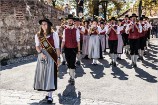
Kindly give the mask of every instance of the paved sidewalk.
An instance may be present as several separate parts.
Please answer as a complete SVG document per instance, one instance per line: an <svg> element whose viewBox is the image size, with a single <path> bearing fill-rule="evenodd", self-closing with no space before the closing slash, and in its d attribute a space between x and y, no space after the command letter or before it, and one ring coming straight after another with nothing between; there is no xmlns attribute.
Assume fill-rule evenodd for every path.
<svg viewBox="0 0 158 105"><path fill-rule="evenodd" d="M110 58L106 53L104 60L99 60L100 65L95 66L91 65L92 60L82 60L81 66L76 68L76 82L75 86L68 85L69 74L65 66L61 65L59 69L58 86L58 90L53 93L53 97L54 101L52 105L158 105L158 39L153 38L155 39L151 39L151 43L146 56L145 54L144 61L138 61L138 68L132 68L130 64L131 64L131 60L123 54L122 56L122 60L117 62L117 68L109 66ZM36 58L29 58L31 60L9 65L1 68L0 75L0 104L3 105L47 105L45 100L43 99L47 93L43 92L38 92L33 90L33 86L34 76L36 64Z"/></svg>

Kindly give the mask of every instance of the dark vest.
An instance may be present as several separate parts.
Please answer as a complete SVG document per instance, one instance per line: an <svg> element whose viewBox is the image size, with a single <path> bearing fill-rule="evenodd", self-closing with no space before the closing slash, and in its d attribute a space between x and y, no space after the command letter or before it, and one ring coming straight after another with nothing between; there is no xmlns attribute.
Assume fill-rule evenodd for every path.
<svg viewBox="0 0 158 105"><path fill-rule="evenodd" d="M111 30L109 34L109 40L118 40L118 37L116 32L112 29ZM114 26L114 29L117 30L117 26Z"/></svg>
<svg viewBox="0 0 158 105"><path fill-rule="evenodd" d="M136 27L135 25L134 28L134 32L132 32L132 28L129 33L129 37L127 38L132 39L138 39L140 37L140 33L139 33L137 28ZM138 27L138 24L137 25Z"/></svg>
<svg viewBox="0 0 158 105"><path fill-rule="evenodd" d="M77 48L76 34L77 29L75 28L71 29L67 28L65 30L65 47L68 48Z"/></svg>

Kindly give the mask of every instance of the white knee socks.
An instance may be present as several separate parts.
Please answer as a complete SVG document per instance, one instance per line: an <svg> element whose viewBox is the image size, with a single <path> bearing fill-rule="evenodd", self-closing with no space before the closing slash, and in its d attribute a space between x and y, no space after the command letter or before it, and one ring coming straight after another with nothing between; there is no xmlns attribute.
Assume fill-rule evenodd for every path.
<svg viewBox="0 0 158 105"><path fill-rule="evenodd" d="M52 91L51 91L49 92L48 93L48 97L52 98Z"/></svg>
<svg viewBox="0 0 158 105"><path fill-rule="evenodd" d="M64 61L66 61L65 57L65 53L62 54L63 60Z"/></svg>
<svg viewBox="0 0 158 105"><path fill-rule="evenodd" d="M114 54L114 62L116 62L117 56L117 54Z"/></svg>
<svg viewBox="0 0 158 105"><path fill-rule="evenodd" d="M75 69L69 69L69 73L71 78L74 79L75 77Z"/></svg>

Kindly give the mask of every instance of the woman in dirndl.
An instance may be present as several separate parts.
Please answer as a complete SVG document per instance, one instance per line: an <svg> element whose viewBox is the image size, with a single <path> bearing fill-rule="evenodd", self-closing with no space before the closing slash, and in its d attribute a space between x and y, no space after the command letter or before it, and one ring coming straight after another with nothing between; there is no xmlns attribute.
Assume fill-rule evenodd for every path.
<svg viewBox="0 0 158 105"><path fill-rule="evenodd" d="M85 28L85 32L83 36L83 40L82 53L83 54L85 59L88 59L88 53L89 41L90 35L88 34L89 26L89 21L87 20L86 19L83 23Z"/></svg>
<svg viewBox="0 0 158 105"><path fill-rule="evenodd" d="M57 88L57 66L58 66L60 62L60 58L59 41L59 37L57 33L56 32L52 32L52 30L51 28L52 24L49 19L45 19L47 18L40 20L39 23L41 27L40 32L35 35L35 39L36 49L38 53L37 65L36 68L34 80L34 89L40 91L44 91L48 92L48 95L46 95L47 103L52 103L53 99L52 96L52 92L56 90ZM54 47L56 51L57 55L57 62L55 63L54 59L51 57L55 55L53 55L49 54L45 48L44 50L44 48L40 42L40 38L42 38L45 37L52 47Z"/></svg>
<svg viewBox="0 0 158 105"><path fill-rule="evenodd" d="M88 57L93 59L93 60L92 64L95 65L97 65L98 58L100 58L100 40L99 35L98 35L100 31L100 27L97 26L97 21L98 20L94 19L89 31L90 37L89 42L89 46L88 53L89 51L88 56Z"/></svg>
<svg viewBox="0 0 158 105"><path fill-rule="evenodd" d="M101 45L100 53L101 51L100 55L101 53L101 60L103 57L103 55L106 48L106 42L105 44L106 41L105 36L106 38L106 34L108 30L108 26L107 28L106 25L105 26L104 21L101 21L100 24L100 32L99 33L101 34L99 34Z"/></svg>
<svg viewBox="0 0 158 105"><path fill-rule="evenodd" d="M118 42L117 51L118 55L117 59L120 60L121 60L121 56L123 53L123 47L124 45L122 36L124 27L122 24L122 20L120 18L118 21L118 27L120 27L120 34L118 34Z"/></svg>

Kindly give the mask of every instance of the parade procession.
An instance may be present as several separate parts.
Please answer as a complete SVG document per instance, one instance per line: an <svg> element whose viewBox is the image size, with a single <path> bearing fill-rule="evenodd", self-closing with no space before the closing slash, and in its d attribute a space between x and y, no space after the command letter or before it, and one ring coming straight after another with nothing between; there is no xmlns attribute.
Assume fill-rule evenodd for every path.
<svg viewBox="0 0 158 105"><path fill-rule="evenodd" d="M52 91L56 90L57 88L56 84L57 80L57 67L61 65L67 65L66 67L68 70L70 77L68 83L75 86L75 71L78 66L82 66L82 59L92 60L91 66L95 66L100 65L98 61L100 59L107 59L103 56L107 54L112 59L109 61L109 65L117 68L118 62L116 62L123 59L121 57L124 53L126 56L130 56L131 63L131 67L137 68L137 61L144 61L144 55L148 49L150 42L150 30L152 29L152 25L149 22L148 17L143 16L139 18L134 12L131 16L125 15L124 19L117 19L113 17L107 21L102 18L95 17L92 19L86 19L86 17L78 18L80 17L75 17L71 14L68 14L66 18L60 20L62 21L61 26L56 26L57 30L51 30L52 23L46 18L39 21L41 28L40 32L35 36L36 49L38 53L38 58L36 71L35 78L34 89L41 91L50 91L46 97L48 99L48 103L52 103ZM42 35L45 37L45 40L41 39ZM43 48L38 48L41 46Z"/></svg>
<svg viewBox="0 0 158 105"><path fill-rule="evenodd" d="M1 29L0 38L0 64L0 105L158 105L158 52L158 2L155 0L0 0L0 7L2 14L0 17L0 25Z"/></svg>

